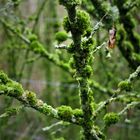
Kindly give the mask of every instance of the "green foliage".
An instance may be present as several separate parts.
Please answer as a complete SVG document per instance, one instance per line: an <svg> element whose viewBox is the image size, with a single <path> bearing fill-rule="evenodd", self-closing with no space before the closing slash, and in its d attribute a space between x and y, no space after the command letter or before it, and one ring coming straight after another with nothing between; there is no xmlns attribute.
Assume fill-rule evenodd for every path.
<svg viewBox="0 0 140 140"><path fill-rule="evenodd" d="M119 120L119 115L113 112L109 112L111 113L107 113L104 117L105 118L103 118L106 125L109 126L112 124L114 124L118 122Z"/></svg>
<svg viewBox="0 0 140 140"><path fill-rule="evenodd" d="M132 88L131 83L128 81L121 81L118 85L118 86L120 89L121 90L130 91Z"/></svg>
<svg viewBox="0 0 140 140"><path fill-rule="evenodd" d="M59 31L61 32L57 32L55 35L55 39L59 42L57 43L60 43L67 40L68 36L68 34L64 31Z"/></svg>

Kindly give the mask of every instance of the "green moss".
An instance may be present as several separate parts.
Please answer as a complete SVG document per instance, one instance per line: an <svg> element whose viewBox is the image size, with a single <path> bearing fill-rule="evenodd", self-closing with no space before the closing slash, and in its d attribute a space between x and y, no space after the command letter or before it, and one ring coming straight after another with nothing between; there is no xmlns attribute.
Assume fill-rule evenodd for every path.
<svg viewBox="0 0 140 140"><path fill-rule="evenodd" d="M0 71L0 84L6 84L9 80L8 76L2 71Z"/></svg>
<svg viewBox="0 0 140 140"><path fill-rule="evenodd" d="M22 95L24 91L21 85L18 83L14 81L10 81L12 82L8 82L6 86L7 86L7 94L11 96L18 97Z"/></svg>
<svg viewBox="0 0 140 140"><path fill-rule="evenodd" d="M84 34L86 30L87 31L91 25L91 22L89 14L82 10L78 10L76 14L76 22L74 26L74 27L79 33Z"/></svg>
<svg viewBox="0 0 140 140"><path fill-rule="evenodd" d="M87 38L91 35L92 29L90 26L86 31L84 35L84 37L88 37Z"/></svg>
<svg viewBox="0 0 140 140"><path fill-rule="evenodd" d="M7 86L6 86L2 84L2 86L0 83L0 93L7 93Z"/></svg>
<svg viewBox="0 0 140 140"><path fill-rule="evenodd" d="M82 42L82 47L87 49L91 49L89 50L93 49L93 44L94 46L95 42L93 38L89 38L88 40Z"/></svg>
<svg viewBox="0 0 140 140"><path fill-rule="evenodd" d="M90 65L86 65L86 66L83 70L83 76L86 77L90 77L92 73L92 71L93 71L91 66Z"/></svg>
<svg viewBox="0 0 140 140"><path fill-rule="evenodd" d="M0 91L1 91L10 96L18 97L22 95L24 91L21 85L18 83L9 79L7 75L3 72L1 70L0 75L0 85L1 83L0 87Z"/></svg>
<svg viewBox="0 0 140 140"><path fill-rule="evenodd" d="M30 49L34 51L34 53L44 53L45 50L43 46L40 42L36 41L32 41L34 42L31 42L30 47Z"/></svg>
<svg viewBox="0 0 140 140"><path fill-rule="evenodd" d="M58 114L62 119L67 120L71 119L73 115L73 111L71 107L67 106L61 106L57 108L58 112Z"/></svg>
<svg viewBox="0 0 140 140"><path fill-rule="evenodd" d="M77 22L71 23L70 22L68 17L66 17L64 18L63 23L64 29L68 32L72 30L75 30L76 33L83 34L87 32L85 31L89 31L89 29L91 26L91 22L89 14L82 10L77 10L76 15L76 19L75 21Z"/></svg>
<svg viewBox="0 0 140 140"><path fill-rule="evenodd" d="M66 7L67 9L71 9L69 8L74 7L81 4L81 0L59 0L60 5L62 5Z"/></svg>
<svg viewBox="0 0 140 140"><path fill-rule="evenodd" d="M130 91L132 87L131 88L131 83L128 81L121 81L118 85L118 86L121 90Z"/></svg>
<svg viewBox="0 0 140 140"><path fill-rule="evenodd" d="M74 116L81 117L83 117L83 113L81 109L74 109L73 112Z"/></svg>
<svg viewBox="0 0 140 140"><path fill-rule="evenodd" d="M104 117L103 119L106 125L109 126L112 124L114 124L118 122L119 120L119 115L113 112L109 112L111 113L107 113Z"/></svg>
<svg viewBox="0 0 140 140"><path fill-rule="evenodd" d="M63 42L63 41L67 40L68 36L66 32L64 31L60 31L62 32L58 32L55 34L55 38L58 42L59 43Z"/></svg>
<svg viewBox="0 0 140 140"><path fill-rule="evenodd" d="M28 101L31 105L35 105L37 102L36 94L32 92L27 92L26 95L26 97Z"/></svg>
<svg viewBox="0 0 140 140"><path fill-rule="evenodd" d="M60 63L64 70L68 71L70 67L71 66L67 63L60 62Z"/></svg>
<svg viewBox="0 0 140 140"><path fill-rule="evenodd" d="M69 32L71 30L71 26L69 20L69 18L68 17L64 17L63 22L63 26L66 32Z"/></svg>
<svg viewBox="0 0 140 140"><path fill-rule="evenodd" d="M36 40L37 40L38 37L34 34L30 34L32 35L29 35L28 39L32 42Z"/></svg>
<svg viewBox="0 0 140 140"><path fill-rule="evenodd" d="M52 109L53 108L45 103L39 106L39 108L40 112L44 112L43 113L48 115Z"/></svg>

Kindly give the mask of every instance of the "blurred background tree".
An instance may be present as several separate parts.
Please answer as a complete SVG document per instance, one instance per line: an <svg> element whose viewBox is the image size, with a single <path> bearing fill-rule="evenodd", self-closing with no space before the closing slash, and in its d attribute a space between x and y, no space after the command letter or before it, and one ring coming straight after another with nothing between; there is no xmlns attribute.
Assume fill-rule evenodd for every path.
<svg viewBox="0 0 140 140"><path fill-rule="evenodd" d="M78 85L71 75L66 71L64 67L60 67L53 62L59 59L66 63L71 60L70 54L66 53L66 49L59 49L55 46L63 45L61 41L66 45L71 43L72 34L64 32L63 23L63 17L67 15L65 8L59 4L58 0L6 0L0 0L0 68L6 72L10 78L21 83L25 89L28 89L37 93L39 98L46 102L54 107L57 107L61 105L68 105L73 108L80 108L78 90ZM110 97L113 90L117 89L117 86L119 82L127 78L140 64L140 29L139 25L140 21L140 13L139 15L140 4L139 0L123 0L119 1L115 0L83 0L79 8L84 10L89 13L92 21L92 28L95 29L94 40L94 47L101 46L94 54L93 71L94 71L92 87L94 91L94 97L97 103ZM42 140L46 139L51 140L79 140L81 136L81 127L76 125L58 122L57 120L50 117L47 117L35 111L28 108L23 108L21 112L17 115L9 118L5 117L4 119L0 117L0 140ZM140 127L139 118L140 112L139 107L135 109L130 109L125 113L120 121L106 130L107 139L118 140L139 140L140 134L139 135ZM48 59L50 58L42 56L36 51L32 51L28 46L28 40L23 37L27 37L30 41L38 39L48 52L54 56L56 60ZM10 108L12 106L18 106L20 103L8 97L1 96L0 101L0 114L4 113L6 108ZM112 51L106 49L107 44L102 45L103 42L107 42L109 37L108 32L113 27L115 27L117 31L116 38L116 46ZM105 112L119 111L127 104L123 103L114 102L104 109L99 116L102 118ZM140 81L136 81L133 85L133 89L132 93L138 94L140 90ZM97 119L97 122L100 127L104 124ZM110 53L111 57L107 59L107 53ZM12 28L15 30L11 32Z"/></svg>

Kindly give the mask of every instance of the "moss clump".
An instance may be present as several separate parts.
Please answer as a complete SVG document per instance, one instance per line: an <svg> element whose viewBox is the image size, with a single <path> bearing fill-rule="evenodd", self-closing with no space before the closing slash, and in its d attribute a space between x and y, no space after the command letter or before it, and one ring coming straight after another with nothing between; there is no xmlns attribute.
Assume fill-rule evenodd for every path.
<svg viewBox="0 0 140 140"><path fill-rule="evenodd" d="M55 34L55 38L58 42L59 43L63 42L63 41L67 40L68 36L66 32L64 31L60 31L62 32L58 32Z"/></svg>
<svg viewBox="0 0 140 140"><path fill-rule="evenodd" d="M67 106L61 106L57 108L58 112L58 117L59 115L62 119L67 120L71 119L73 115L73 111L71 107Z"/></svg>
<svg viewBox="0 0 140 140"><path fill-rule="evenodd" d="M0 71L0 84L6 84L9 80L8 76L2 71Z"/></svg>
<svg viewBox="0 0 140 140"><path fill-rule="evenodd" d="M6 84L7 88L7 94L11 96L18 97L22 95L24 91L21 85L18 83L14 81L11 81Z"/></svg>
<svg viewBox="0 0 140 140"><path fill-rule="evenodd" d="M68 17L64 17L63 22L63 26L66 32L69 32L71 29L71 27Z"/></svg>
<svg viewBox="0 0 140 140"><path fill-rule="evenodd" d="M59 0L60 5L62 5L66 7L68 9L69 9L76 6L81 4L81 0Z"/></svg>
<svg viewBox="0 0 140 140"><path fill-rule="evenodd" d="M91 25L91 22L89 14L82 10L78 10L76 16L76 22L74 26L75 26L75 28L79 33L84 34L86 30L87 31Z"/></svg>
<svg viewBox="0 0 140 140"><path fill-rule="evenodd" d="M34 34L30 34L32 35L29 35L28 39L32 42L36 40L37 40L37 36Z"/></svg>
<svg viewBox="0 0 140 140"><path fill-rule="evenodd" d="M81 117L83 117L83 113L81 109L74 109L73 112L74 116Z"/></svg>
<svg viewBox="0 0 140 140"><path fill-rule="evenodd" d="M118 122L119 120L119 115L113 112L109 112L111 113L107 113L104 117L103 119L106 125L109 126L112 124L114 124Z"/></svg>
<svg viewBox="0 0 140 140"><path fill-rule="evenodd" d="M37 102L36 94L32 92L27 92L26 97L28 101L31 105L35 105Z"/></svg>
<svg viewBox="0 0 140 140"><path fill-rule="evenodd" d="M129 81L121 81L118 85L118 86L120 89L121 90L130 91L132 89L131 84Z"/></svg>
<svg viewBox="0 0 140 140"><path fill-rule="evenodd" d="M91 23L89 14L82 10L77 10L76 14L76 18L74 23L70 23L69 18L67 17L64 18L63 23L64 29L68 32L72 30L74 30L76 33L83 34L87 31L89 32L89 28L91 27Z"/></svg>
<svg viewBox="0 0 140 140"><path fill-rule="evenodd" d="M49 113L50 115L50 112L52 109L53 108L45 103L44 104L39 106L39 108L40 112L44 112L43 113L48 115Z"/></svg>
<svg viewBox="0 0 140 140"><path fill-rule="evenodd" d="M34 51L34 53L44 53L45 50L42 44L37 41L33 41L32 43L31 41L30 48L30 49Z"/></svg>
<svg viewBox="0 0 140 140"><path fill-rule="evenodd" d="M18 97L21 96L24 91L21 85L18 83L14 81L11 81L5 73L1 71L0 74L0 82L1 86L0 87L0 91L3 91L4 93L14 97Z"/></svg>

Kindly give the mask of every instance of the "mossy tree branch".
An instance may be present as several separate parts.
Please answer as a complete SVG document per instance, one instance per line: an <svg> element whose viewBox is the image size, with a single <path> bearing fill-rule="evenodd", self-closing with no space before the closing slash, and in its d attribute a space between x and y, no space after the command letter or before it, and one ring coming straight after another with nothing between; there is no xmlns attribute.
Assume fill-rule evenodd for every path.
<svg viewBox="0 0 140 140"><path fill-rule="evenodd" d="M21 109L24 107L30 107L47 116L50 116L59 120L61 120L69 122L73 124L79 125L84 127L83 124L88 123L86 122L84 123L84 118L82 111L83 110L77 109L72 110L71 107L67 106L61 106L56 109L49 105L48 105L41 100L37 98L35 93L29 91L25 91L20 84L8 78L6 74L2 72L0 72L0 95L5 95L17 99L24 106L17 108L13 108L1 115L1 118L5 117L9 117L12 115L16 115L19 111L19 109ZM129 83L120 82L119 87L114 94L115 96L111 98L106 101L99 104L98 108L95 109L93 116L99 115L100 111L107 105L114 101L122 101L131 103L129 104L120 112L117 114L120 116L128 109L131 107L135 107L136 105L140 104L140 100L138 95L137 94L119 95L119 92L123 90L128 90L128 86L125 85ZM109 125L118 121L116 114L110 113L108 113L104 118L106 125ZM135 72L133 72L125 82L128 81L128 82L132 82L139 77L140 71L140 67L138 67ZM95 125L93 124L93 128L92 134L94 134L95 139L99 139L99 137L98 135L102 133L98 130L97 129Z"/></svg>
<svg viewBox="0 0 140 140"><path fill-rule="evenodd" d="M132 82L137 79L139 79L140 73L140 66L138 66L136 70L131 74L129 76L126 80L122 81L118 84L118 88L116 90L112 91L113 95L112 93L112 97L103 102L100 102L94 114L96 118L98 114L99 116L99 112L101 112L106 106L115 101L123 101L123 98L125 101L125 97L128 97L128 100L130 95L130 98L133 97L135 97L135 101L138 100L139 102L139 97L138 97L136 93L136 95L132 94L133 95L129 94L131 95L127 94L129 95L121 95L119 94L123 91L131 91L132 86ZM133 102L133 100L131 101L130 99L129 101Z"/></svg>
<svg viewBox="0 0 140 140"><path fill-rule="evenodd" d="M83 139L88 140L96 140L104 137L103 136L96 128L95 128L93 119L94 106L93 91L91 90L90 83L89 81L92 74L92 69L91 64L93 59L92 55L93 49L93 45L92 34L88 39L88 36L86 40L82 40L83 35L85 34L90 27L91 24L89 15L85 12L80 10L77 10L76 6L80 4L80 0L67 1L67 2L63 0L59 0L60 4L61 4L66 7L69 16L64 19L64 29L68 32L70 31L72 35L73 44L71 48L71 53L73 57L73 67L75 70L75 77L79 85L79 92L81 100L81 106L83 113L83 126L82 124L83 130Z"/></svg>
<svg viewBox="0 0 140 140"><path fill-rule="evenodd" d="M0 72L0 95L4 95L15 98L16 99L22 104L26 106L26 107L30 107L34 109L47 116L52 116L54 118L65 121L75 124L80 125L82 122L82 112L78 109L72 110L71 107L63 106L59 107L56 109L46 103L45 103L41 100L37 98L35 93L33 92L24 90L20 84L8 78L6 74L2 72Z"/></svg>

